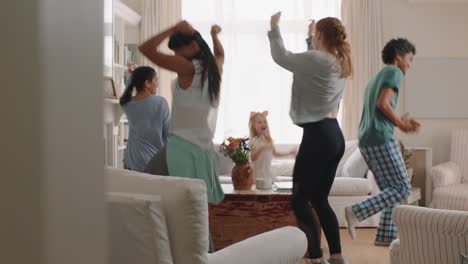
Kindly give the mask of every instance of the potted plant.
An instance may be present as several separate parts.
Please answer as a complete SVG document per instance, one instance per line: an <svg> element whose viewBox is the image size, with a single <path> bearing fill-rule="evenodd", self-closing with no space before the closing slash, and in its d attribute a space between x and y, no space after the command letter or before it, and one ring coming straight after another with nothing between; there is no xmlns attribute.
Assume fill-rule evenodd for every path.
<svg viewBox="0 0 468 264"><path fill-rule="evenodd" d="M413 155L412 151L408 149L407 150L401 140L399 143L400 147L407 171L407 173L410 181L411 183L414 175L413 169L411 166L411 162Z"/></svg>
<svg viewBox="0 0 468 264"><path fill-rule="evenodd" d="M250 138L237 138L229 137L228 139L223 141L219 147L219 151L225 155L223 156L229 157L235 164L232 170L231 176L233 185L235 190L251 190L253 183L253 170L250 163L249 157L250 149L248 146L247 142Z"/></svg>

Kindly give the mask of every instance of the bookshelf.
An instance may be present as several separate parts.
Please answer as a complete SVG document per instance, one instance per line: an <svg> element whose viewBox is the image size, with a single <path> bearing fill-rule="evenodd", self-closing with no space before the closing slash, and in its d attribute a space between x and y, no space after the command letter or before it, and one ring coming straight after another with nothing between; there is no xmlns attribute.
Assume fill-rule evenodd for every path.
<svg viewBox="0 0 468 264"><path fill-rule="evenodd" d="M137 50L139 40L141 16L136 12L119 0L113 0L113 51L112 76L116 85L116 92L119 97L125 88L125 84L129 75L127 64L130 63L138 63L139 61Z"/></svg>
<svg viewBox="0 0 468 264"><path fill-rule="evenodd" d="M126 148L126 143L128 139L128 131L129 133L128 121L123 113L118 100L105 98L103 110L104 114L104 126L105 158L105 163L107 167L123 168L123 163L122 163L124 152Z"/></svg>
<svg viewBox="0 0 468 264"><path fill-rule="evenodd" d="M129 75L127 63L135 63L139 64L139 57L137 53L137 49L139 41L139 35L141 16L136 12L119 0L104 0L104 32L105 36L104 45L104 76L108 76L113 78L115 85L117 97L119 98L125 88L125 83ZM103 108L104 116L104 128L103 133L105 153L105 165L109 167L123 168L123 155L126 148L126 142L128 138L128 121L123 113L118 100L116 99L104 98Z"/></svg>

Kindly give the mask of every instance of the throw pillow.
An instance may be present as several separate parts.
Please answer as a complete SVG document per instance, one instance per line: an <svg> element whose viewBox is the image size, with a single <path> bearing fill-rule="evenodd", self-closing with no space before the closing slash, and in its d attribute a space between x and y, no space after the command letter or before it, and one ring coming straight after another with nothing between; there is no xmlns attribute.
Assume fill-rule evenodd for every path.
<svg viewBox="0 0 468 264"><path fill-rule="evenodd" d="M355 150L357 149L358 141L356 140L345 141L345 151L341 160L338 165L336 172L335 177L343 177L343 168L344 164Z"/></svg>
<svg viewBox="0 0 468 264"><path fill-rule="evenodd" d="M345 162L342 171L343 177L351 177L364 178L366 174L369 169L358 147L353 152Z"/></svg>

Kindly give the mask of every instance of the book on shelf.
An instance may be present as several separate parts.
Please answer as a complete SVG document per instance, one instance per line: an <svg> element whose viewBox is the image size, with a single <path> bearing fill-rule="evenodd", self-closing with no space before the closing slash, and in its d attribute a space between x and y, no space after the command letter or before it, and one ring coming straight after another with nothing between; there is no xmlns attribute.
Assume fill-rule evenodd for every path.
<svg viewBox="0 0 468 264"><path fill-rule="evenodd" d="M279 191L279 192L283 191L287 192L292 191L293 184L292 181L287 181L289 182L273 182L273 184L272 186L274 191Z"/></svg>

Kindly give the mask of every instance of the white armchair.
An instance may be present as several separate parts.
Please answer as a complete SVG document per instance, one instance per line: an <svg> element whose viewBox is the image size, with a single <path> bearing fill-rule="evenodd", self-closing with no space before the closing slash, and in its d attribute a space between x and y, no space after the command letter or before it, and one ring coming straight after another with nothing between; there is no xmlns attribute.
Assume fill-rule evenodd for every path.
<svg viewBox="0 0 468 264"><path fill-rule="evenodd" d="M468 211L468 129L458 129L453 132L452 135L450 157L450 161L433 167L430 171L433 184L433 199L431 205L432 208Z"/></svg>
<svg viewBox="0 0 468 264"><path fill-rule="evenodd" d="M148 252L148 248L157 248L154 254L170 254L155 263L194 264L217 264L252 263L261 264L284 263L297 264L306 253L307 241L305 234L296 227L285 227L261 234L232 245L214 253L208 254L208 207L205 184L202 180L174 177L158 176L117 169L106 169L107 191L113 195L117 193L132 196L136 200L145 195L149 195L160 201L160 205L148 206L148 213L142 212L146 204L136 203L133 211L125 209L128 204L123 204L122 215L129 218L129 222L136 223L152 222L150 217L161 218L163 214L165 219L153 221L149 228L139 230L153 230L152 233L139 231L131 227L129 232L143 234L147 236L136 240L138 244L149 240L149 245L142 245L136 252ZM145 219L136 221L137 216ZM115 253L121 257L122 252ZM120 250L125 250L126 247L122 246ZM110 252L111 259L114 252ZM132 239L132 235L126 237ZM120 226L123 226L120 219ZM153 257L149 252L148 256Z"/></svg>
<svg viewBox="0 0 468 264"><path fill-rule="evenodd" d="M462 264L462 259L461 254L468 254L468 212L449 210L434 209L414 206L399 206L393 212L393 217L399 231L399 239L393 241L390 247L390 264Z"/></svg>

